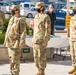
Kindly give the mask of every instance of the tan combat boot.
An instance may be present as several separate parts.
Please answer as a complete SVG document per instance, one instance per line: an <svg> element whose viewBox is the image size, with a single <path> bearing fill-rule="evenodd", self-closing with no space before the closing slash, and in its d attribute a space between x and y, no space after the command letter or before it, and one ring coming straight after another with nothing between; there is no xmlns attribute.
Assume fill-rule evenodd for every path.
<svg viewBox="0 0 76 75"><path fill-rule="evenodd" d="M76 75L76 71L72 74L75 75Z"/></svg>
<svg viewBox="0 0 76 75"><path fill-rule="evenodd" d="M35 63L36 67L37 67L38 71L36 75L40 75L40 71L39 64L37 63Z"/></svg>
<svg viewBox="0 0 76 75"><path fill-rule="evenodd" d="M38 69L38 73L35 75L40 75L40 69Z"/></svg>
<svg viewBox="0 0 76 75"><path fill-rule="evenodd" d="M74 65L73 69L68 72L68 74L72 74L76 71L76 67Z"/></svg>
<svg viewBox="0 0 76 75"><path fill-rule="evenodd" d="M44 73L45 70L44 69L40 69L40 75L45 75L45 71Z"/></svg>
<svg viewBox="0 0 76 75"><path fill-rule="evenodd" d="M35 75L45 75L44 70L45 69L38 69L38 73Z"/></svg>

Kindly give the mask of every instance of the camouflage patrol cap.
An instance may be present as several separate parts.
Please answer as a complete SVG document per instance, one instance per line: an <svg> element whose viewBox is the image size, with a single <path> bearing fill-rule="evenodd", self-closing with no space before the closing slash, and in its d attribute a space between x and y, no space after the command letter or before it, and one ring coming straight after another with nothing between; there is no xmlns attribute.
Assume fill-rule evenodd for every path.
<svg viewBox="0 0 76 75"><path fill-rule="evenodd" d="M44 7L44 3L42 2L37 2L35 8L38 9L42 7Z"/></svg>
<svg viewBox="0 0 76 75"><path fill-rule="evenodd" d="M15 10L19 9L20 11L20 7L17 5L12 5L11 10Z"/></svg>
<svg viewBox="0 0 76 75"><path fill-rule="evenodd" d="M75 10L76 10L76 5L74 5L72 9Z"/></svg>

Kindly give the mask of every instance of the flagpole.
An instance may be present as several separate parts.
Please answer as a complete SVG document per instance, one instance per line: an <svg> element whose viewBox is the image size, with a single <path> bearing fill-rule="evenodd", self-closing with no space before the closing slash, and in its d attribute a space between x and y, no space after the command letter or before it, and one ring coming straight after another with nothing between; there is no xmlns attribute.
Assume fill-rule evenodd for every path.
<svg viewBox="0 0 76 75"><path fill-rule="evenodd" d="M67 16L69 12L69 0L67 0Z"/></svg>
<svg viewBox="0 0 76 75"><path fill-rule="evenodd" d="M71 15L69 13L69 8L70 4L69 6L69 0L67 0L67 16ZM69 28L70 30L69 25L67 28L66 26L67 32L67 37L69 37L70 36L69 31L70 31Z"/></svg>

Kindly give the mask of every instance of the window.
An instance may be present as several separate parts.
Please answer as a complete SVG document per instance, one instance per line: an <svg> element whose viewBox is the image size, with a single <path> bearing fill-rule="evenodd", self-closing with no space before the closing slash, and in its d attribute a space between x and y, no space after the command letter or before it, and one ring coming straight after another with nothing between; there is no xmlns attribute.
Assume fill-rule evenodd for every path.
<svg viewBox="0 0 76 75"><path fill-rule="evenodd" d="M59 13L59 10L54 10L55 13Z"/></svg>
<svg viewBox="0 0 76 75"><path fill-rule="evenodd" d="M67 6L62 7L65 9L67 9Z"/></svg>
<svg viewBox="0 0 76 75"><path fill-rule="evenodd" d="M56 26L65 26L65 20L61 19L63 20L59 19L57 19L55 23Z"/></svg>
<svg viewBox="0 0 76 75"><path fill-rule="evenodd" d="M29 4L24 4L24 7L28 7L29 9Z"/></svg>
<svg viewBox="0 0 76 75"><path fill-rule="evenodd" d="M36 9L34 8L32 8L31 11L36 11Z"/></svg>
<svg viewBox="0 0 76 75"><path fill-rule="evenodd" d="M4 3L3 6L10 6L6 3Z"/></svg>
<svg viewBox="0 0 76 75"><path fill-rule="evenodd" d="M65 9L67 9L67 6L62 7ZM70 9L72 9L73 5L72 6L71 4Z"/></svg>
<svg viewBox="0 0 76 75"><path fill-rule="evenodd" d="M3 3L0 3L1 6L3 6Z"/></svg>
<svg viewBox="0 0 76 75"><path fill-rule="evenodd" d="M59 8L57 9L61 8L60 9L66 5L67 4L62 4L56 3L54 4L55 8Z"/></svg>
<svg viewBox="0 0 76 75"><path fill-rule="evenodd" d="M73 7L70 7L71 10Z"/></svg>
<svg viewBox="0 0 76 75"><path fill-rule="evenodd" d="M35 7L35 5L31 4L30 7Z"/></svg>
<svg viewBox="0 0 76 75"><path fill-rule="evenodd" d="M22 5L19 6L22 7Z"/></svg>
<svg viewBox="0 0 76 75"><path fill-rule="evenodd" d="M61 10L60 9L59 13L63 13L66 14L66 12Z"/></svg>
<svg viewBox="0 0 76 75"><path fill-rule="evenodd" d="M0 3L1 6L9 6L9 4L5 3Z"/></svg>

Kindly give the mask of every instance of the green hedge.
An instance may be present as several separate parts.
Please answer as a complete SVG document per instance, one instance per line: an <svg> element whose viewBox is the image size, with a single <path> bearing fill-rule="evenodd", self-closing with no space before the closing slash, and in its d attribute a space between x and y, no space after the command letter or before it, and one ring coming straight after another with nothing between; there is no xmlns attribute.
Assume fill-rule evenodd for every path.
<svg viewBox="0 0 76 75"><path fill-rule="evenodd" d="M10 17L8 19L4 19L4 22L2 26L2 30L0 30L0 44L3 44L4 43L5 35L8 25Z"/></svg>
<svg viewBox="0 0 76 75"><path fill-rule="evenodd" d="M2 33L6 33L6 32L8 25L10 17L9 18L4 20L4 24L2 26ZM28 24L26 24L26 27L27 35L30 35L30 29L31 30ZM32 33L31 34L33 34L33 30Z"/></svg>
<svg viewBox="0 0 76 75"><path fill-rule="evenodd" d="M1 29L0 31L0 44L3 44L3 42L4 44L5 34L1 32Z"/></svg>
<svg viewBox="0 0 76 75"><path fill-rule="evenodd" d="M2 33L6 33L6 32L8 25L10 18L9 16L9 18L4 20L4 22L2 26Z"/></svg>

